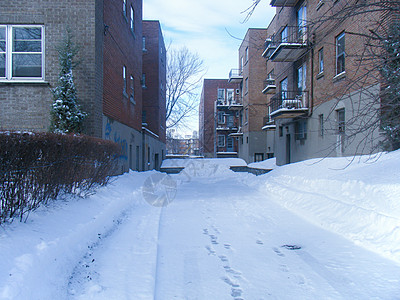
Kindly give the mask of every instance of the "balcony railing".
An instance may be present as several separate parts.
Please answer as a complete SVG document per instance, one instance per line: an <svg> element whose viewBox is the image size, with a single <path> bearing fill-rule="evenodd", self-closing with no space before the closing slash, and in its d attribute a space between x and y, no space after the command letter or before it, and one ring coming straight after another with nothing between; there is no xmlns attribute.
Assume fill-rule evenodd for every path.
<svg viewBox="0 0 400 300"><path fill-rule="evenodd" d="M273 96L270 101L270 115L271 119L282 118L293 118L298 116L303 115L308 112L309 103L308 95L308 91L281 91Z"/></svg>
<svg viewBox="0 0 400 300"><path fill-rule="evenodd" d="M264 88L262 92L265 94L268 94L275 93L276 87L275 83L275 79L270 77L271 78L267 78L264 82Z"/></svg>
<svg viewBox="0 0 400 300"><path fill-rule="evenodd" d="M242 99L239 95L235 95L235 97L231 99L218 99L217 102L217 108L224 108L233 109L237 107L242 107Z"/></svg>
<svg viewBox="0 0 400 300"><path fill-rule="evenodd" d="M293 7L300 1L298 0L271 0L270 5L273 7Z"/></svg>
<svg viewBox="0 0 400 300"><path fill-rule="evenodd" d="M308 42L308 34L306 26L286 26L281 28L279 32L270 38L265 41L265 49L263 53L263 56L273 61L282 62L289 62L297 60L307 50Z"/></svg>
<svg viewBox="0 0 400 300"><path fill-rule="evenodd" d="M242 71L241 69L231 69L230 73L229 74L229 82L241 82L243 80L243 76Z"/></svg>

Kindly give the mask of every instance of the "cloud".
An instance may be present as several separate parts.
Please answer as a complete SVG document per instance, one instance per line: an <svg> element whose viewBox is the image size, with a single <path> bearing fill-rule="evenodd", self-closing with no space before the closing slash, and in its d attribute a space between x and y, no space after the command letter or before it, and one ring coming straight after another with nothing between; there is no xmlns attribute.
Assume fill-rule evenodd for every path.
<svg viewBox="0 0 400 300"><path fill-rule="evenodd" d="M143 4L144 19L160 20L166 44L175 47L186 46L190 51L198 53L204 61L205 68L207 69L206 78L228 78L230 69L238 67L238 49L245 35L248 28L266 28L274 15L275 9L269 6L269 0L263 0L258 6L256 10L248 22L243 24L241 23L245 18L247 14L240 14L254 3L252 0L175 0L168 1L162 0L145 0Z"/></svg>

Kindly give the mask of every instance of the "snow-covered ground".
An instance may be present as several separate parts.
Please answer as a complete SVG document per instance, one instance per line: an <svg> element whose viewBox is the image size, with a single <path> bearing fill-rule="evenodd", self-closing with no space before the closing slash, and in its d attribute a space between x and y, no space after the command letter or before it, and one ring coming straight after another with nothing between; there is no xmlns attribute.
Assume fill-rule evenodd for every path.
<svg viewBox="0 0 400 300"><path fill-rule="evenodd" d="M154 171L141 173L133 172L118 177L109 185L87 199L70 199L56 202L33 213L26 223L13 223L0 227L0 299L237 299L400 299L400 151L382 155L378 160L357 159L351 163L345 158L315 160L279 167L271 160L260 163L258 167L269 166L275 170L261 176L229 171L229 165L246 165L242 160L174 160L164 162L163 166L186 166L182 173L175 175L166 175Z"/></svg>

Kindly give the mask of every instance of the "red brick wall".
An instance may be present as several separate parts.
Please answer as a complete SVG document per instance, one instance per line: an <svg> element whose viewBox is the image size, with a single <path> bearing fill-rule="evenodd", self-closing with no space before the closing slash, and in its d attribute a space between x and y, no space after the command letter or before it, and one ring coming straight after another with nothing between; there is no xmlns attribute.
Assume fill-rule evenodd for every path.
<svg viewBox="0 0 400 300"><path fill-rule="evenodd" d="M146 113L147 128L159 136L161 141L166 142L165 134L166 130L165 118L166 112L166 89L166 51L160 26L159 21L143 21L143 35L145 38L145 51L143 51L143 71L146 75L146 88L143 89L143 109Z"/></svg>
<svg viewBox="0 0 400 300"><path fill-rule="evenodd" d="M104 59L103 72L104 76L103 91L103 113L107 116L137 130L141 130L142 90L140 82L142 74L142 1L127 0L127 16L124 16L122 10L122 0L115 0L113 1L105 1L104 6L104 22L107 27L104 38ZM130 90L130 78L131 74L135 79L135 105L129 100ZM127 95L123 95L123 80L122 73L123 65L125 65L127 70ZM132 34L130 27L130 8L132 4L135 14L135 30Z"/></svg>
<svg viewBox="0 0 400 300"><path fill-rule="evenodd" d="M235 89L239 88L238 84L234 83L229 83L227 79L204 79L203 86L200 103L199 113L200 113L199 117L200 127L199 125L200 146L203 150L203 154L208 153L214 153L214 142L215 138L214 127L214 104L218 97L218 88L229 89Z"/></svg>

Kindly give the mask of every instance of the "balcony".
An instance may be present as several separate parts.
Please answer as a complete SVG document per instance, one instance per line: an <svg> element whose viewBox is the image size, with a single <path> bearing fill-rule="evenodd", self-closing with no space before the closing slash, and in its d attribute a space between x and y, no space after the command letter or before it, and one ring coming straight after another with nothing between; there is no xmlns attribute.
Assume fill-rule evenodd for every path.
<svg viewBox="0 0 400 300"><path fill-rule="evenodd" d="M271 0L270 5L273 7L293 7L300 1L298 0Z"/></svg>
<svg viewBox="0 0 400 300"><path fill-rule="evenodd" d="M264 90L263 88L262 93L267 94L274 94L276 89L275 80L276 79L271 78L267 78L264 82Z"/></svg>
<svg viewBox="0 0 400 300"><path fill-rule="evenodd" d="M272 120L274 119L293 118L307 114L309 105L308 92L306 91L282 91L273 96L270 101L270 116Z"/></svg>
<svg viewBox="0 0 400 300"><path fill-rule="evenodd" d="M265 49L262 54L262 56L268 59L271 55L276 49L276 45L274 42L273 44L274 36L270 37L272 38L267 38L264 43L264 49Z"/></svg>
<svg viewBox="0 0 400 300"><path fill-rule="evenodd" d="M230 74L229 72L229 77L228 82L239 83L243 80L243 76L242 71L241 69L231 69Z"/></svg>
<svg viewBox="0 0 400 300"><path fill-rule="evenodd" d="M263 56L272 61L277 62L293 62L300 58L307 50L308 46L308 42L307 27L303 26L286 26L281 28L281 30L268 41L267 40L265 44L266 48L264 51Z"/></svg>
<svg viewBox="0 0 400 300"><path fill-rule="evenodd" d="M229 105L228 109L233 111L235 110L239 110L243 108L242 99L238 97L239 98L231 99L233 100L229 101Z"/></svg>

